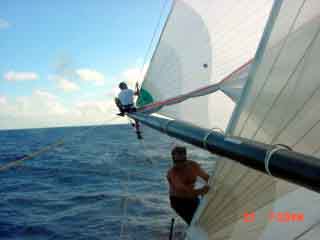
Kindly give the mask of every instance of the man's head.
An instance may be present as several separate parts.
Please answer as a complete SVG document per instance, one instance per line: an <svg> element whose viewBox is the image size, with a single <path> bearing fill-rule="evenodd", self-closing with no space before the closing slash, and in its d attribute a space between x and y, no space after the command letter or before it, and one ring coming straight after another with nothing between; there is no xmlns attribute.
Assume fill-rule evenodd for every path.
<svg viewBox="0 0 320 240"><path fill-rule="evenodd" d="M186 154L186 148L182 146L177 146L173 148L171 152L172 156L173 163L176 164L182 163L186 161L187 160L186 156L187 152Z"/></svg>
<svg viewBox="0 0 320 240"><path fill-rule="evenodd" d="M127 89L128 88L126 83L124 82L122 82L119 84L119 88L122 90Z"/></svg>

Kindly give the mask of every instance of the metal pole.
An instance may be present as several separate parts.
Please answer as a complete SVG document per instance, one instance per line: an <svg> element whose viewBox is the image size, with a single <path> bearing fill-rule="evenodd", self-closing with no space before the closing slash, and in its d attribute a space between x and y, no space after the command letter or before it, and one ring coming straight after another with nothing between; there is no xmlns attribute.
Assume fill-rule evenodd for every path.
<svg viewBox="0 0 320 240"><path fill-rule="evenodd" d="M173 234L174 223L175 219L173 217L171 220L171 224L170 231L169 240L172 240Z"/></svg>
<svg viewBox="0 0 320 240"><path fill-rule="evenodd" d="M285 149L277 149L274 152L275 146L262 143L243 138L225 136L218 132L196 126L190 123L153 116L141 113L130 113L128 116L139 121L144 124L152 128L165 133L168 135L189 143L218 155L223 156L247 166L268 174L288 181L299 185L320 193L320 159L296 152Z"/></svg>

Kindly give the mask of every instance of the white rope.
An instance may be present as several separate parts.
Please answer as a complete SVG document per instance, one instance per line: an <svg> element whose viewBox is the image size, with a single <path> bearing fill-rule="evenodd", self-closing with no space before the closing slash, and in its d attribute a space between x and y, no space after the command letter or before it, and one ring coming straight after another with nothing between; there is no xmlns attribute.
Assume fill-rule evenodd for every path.
<svg viewBox="0 0 320 240"><path fill-rule="evenodd" d="M127 171L127 180L124 186L125 186L125 190L123 204L122 209L123 215L122 213L121 228L120 235L120 239L126 239L128 236L126 232L126 227L128 223L128 214L127 210L128 206L129 192L129 187L128 187L130 180L130 171Z"/></svg>
<svg viewBox="0 0 320 240"><path fill-rule="evenodd" d="M291 148L285 145L279 144L273 146L275 147L267 151L264 162L265 164L265 169L267 173L271 176L273 176L270 171L269 166L272 155L280 150L286 149L287 150L291 150Z"/></svg>
<svg viewBox="0 0 320 240"><path fill-rule="evenodd" d="M128 202L130 198L129 189L130 178L130 174L133 172L127 171L127 180L124 184L124 198L122 204L122 217L121 222L120 239L129 239L129 234L126 227L127 227L129 219L128 212ZM146 148L144 144L144 140L143 139L139 140L139 141L143 149L144 153L147 153ZM154 163L148 155L149 154L145 154L147 162L152 164L153 165ZM141 176L143 175L139 172L137 170L134 174L134 175ZM130 118L127 118L130 125L132 125L134 124L131 120Z"/></svg>

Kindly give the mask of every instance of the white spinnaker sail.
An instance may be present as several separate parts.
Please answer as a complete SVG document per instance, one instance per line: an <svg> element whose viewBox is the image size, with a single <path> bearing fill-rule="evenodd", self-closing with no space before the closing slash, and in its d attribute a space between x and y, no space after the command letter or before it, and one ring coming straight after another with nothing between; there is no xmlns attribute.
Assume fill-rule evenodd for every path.
<svg viewBox="0 0 320 240"><path fill-rule="evenodd" d="M241 81L237 77L243 78L248 67L237 70L252 59L254 55L272 4L272 0L255 1L243 0L176 0L173 5L172 10L162 33L161 38L153 56L142 86L142 92L152 97L153 102L161 101L217 83L227 77L222 87L229 94L232 99L236 99L239 94L237 90ZM159 112L170 117L191 122L201 126L225 128L234 105L230 99L220 92L212 96L206 96L192 99L177 105L164 108ZM233 75L229 76L233 71L237 71ZM235 81L235 85L230 84Z"/></svg>
<svg viewBox="0 0 320 240"><path fill-rule="evenodd" d="M234 113L227 134L244 137L271 144L285 144L300 152L320 157L320 111L319 107L320 97L320 71L319 67L320 45L320 2L316 0L280 0L275 2L274 7L253 65L241 99ZM212 188L198 212L189 233L192 240L196 233L201 232L204 239L314 239L319 239L320 233L320 198L318 194L258 172L226 159L222 159L218 162L214 177L211 181ZM269 217L270 213L298 213L302 213L304 217L303 221L291 222L270 221ZM244 222L244 214L255 212L255 222Z"/></svg>

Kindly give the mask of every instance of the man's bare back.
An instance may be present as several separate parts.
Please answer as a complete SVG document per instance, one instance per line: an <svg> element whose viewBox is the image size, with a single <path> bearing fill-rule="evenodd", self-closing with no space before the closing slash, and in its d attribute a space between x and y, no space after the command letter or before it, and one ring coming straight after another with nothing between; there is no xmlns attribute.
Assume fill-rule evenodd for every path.
<svg viewBox="0 0 320 240"><path fill-rule="evenodd" d="M172 167L168 172L167 178L169 182L170 186L170 195L172 196L190 198L194 197L194 194L189 194L193 192L197 177L201 177L206 181L207 181L209 177L200 167L196 162L189 160L187 160L183 165L178 167L176 166Z"/></svg>
<svg viewBox="0 0 320 240"><path fill-rule="evenodd" d="M187 159L186 148L177 146L173 149L171 153L174 166L168 171L167 175L167 179L169 183L170 193L170 204L173 209L189 224L190 224L194 214L199 204L199 200L198 196L206 194L209 190L209 186L207 185L195 190L195 184L197 180L197 177L200 177L208 183L209 176L200 166L199 164L193 161Z"/></svg>

